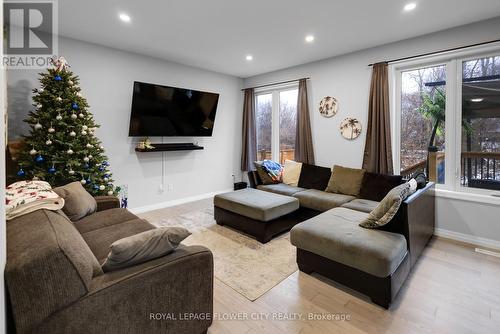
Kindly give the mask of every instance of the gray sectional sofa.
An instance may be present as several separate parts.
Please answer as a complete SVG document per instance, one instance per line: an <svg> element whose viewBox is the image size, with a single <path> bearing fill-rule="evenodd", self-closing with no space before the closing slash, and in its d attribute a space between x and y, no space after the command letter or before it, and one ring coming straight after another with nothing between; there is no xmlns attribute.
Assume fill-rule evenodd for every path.
<svg viewBox="0 0 500 334"><path fill-rule="evenodd" d="M299 201L299 209L293 213L296 220L288 224L291 229L291 243L297 247L297 262L301 271L308 273L317 272L349 287L368 295L375 303L388 308L435 231L435 210L434 183L428 183L405 200L392 220L380 229L368 229L358 226L380 202L389 190L403 182L401 177L369 173L365 173L361 187L360 196L357 197L325 191L332 169L323 167L303 164L298 186L292 186L284 184L271 184L263 185L257 172L249 172L250 186L262 191L291 197ZM226 222L236 220L233 214L230 218L224 217Z"/></svg>

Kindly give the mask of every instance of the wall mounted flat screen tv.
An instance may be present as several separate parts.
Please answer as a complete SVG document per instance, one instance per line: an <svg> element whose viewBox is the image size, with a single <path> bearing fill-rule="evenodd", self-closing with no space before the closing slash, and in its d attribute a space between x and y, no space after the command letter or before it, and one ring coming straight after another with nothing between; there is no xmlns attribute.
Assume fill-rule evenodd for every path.
<svg viewBox="0 0 500 334"><path fill-rule="evenodd" d="M129 136L173 136L178 137L191 136L195 137L200 136L212 136L216 113L218 104L219 94L188 89L157 85L148 83L138 82L134 82L133 94L129 132Z"/></svg>

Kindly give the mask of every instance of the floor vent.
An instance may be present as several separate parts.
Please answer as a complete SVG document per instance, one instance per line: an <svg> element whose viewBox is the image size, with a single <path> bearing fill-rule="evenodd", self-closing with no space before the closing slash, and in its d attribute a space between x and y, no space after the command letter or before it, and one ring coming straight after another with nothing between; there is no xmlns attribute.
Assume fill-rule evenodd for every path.
<svg viewBox="0 0 500 334"><path fill-rule="evenodd" d="M479 248L475 248L475 252L476 252L500 258L500 252L492 251L484 249Z"/></svg>

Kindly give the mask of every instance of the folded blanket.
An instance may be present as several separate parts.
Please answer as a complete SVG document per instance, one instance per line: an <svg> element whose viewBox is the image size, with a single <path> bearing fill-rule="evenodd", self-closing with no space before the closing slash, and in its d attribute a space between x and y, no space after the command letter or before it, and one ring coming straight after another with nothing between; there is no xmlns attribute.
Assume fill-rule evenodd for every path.
<svg viewBox="0 0 500 334"><path fill-rule="evenodd" d="M280 164L276 162L269 160L264 160L262 163L262 167L265 172L270 176L274 183L278 183L282 182L283 166Z"/></svg>
<svg viewBox="0 0 500 334"><path fill-rule="evenodd" d="M60 198L56 193L52 191L50 184L44 181L20 181L9 185L6 189L6 200L5 204L6 214L6 219L9 220L29 213L40 209L57 210L61 209L64 205L64 199Z"/></svg>

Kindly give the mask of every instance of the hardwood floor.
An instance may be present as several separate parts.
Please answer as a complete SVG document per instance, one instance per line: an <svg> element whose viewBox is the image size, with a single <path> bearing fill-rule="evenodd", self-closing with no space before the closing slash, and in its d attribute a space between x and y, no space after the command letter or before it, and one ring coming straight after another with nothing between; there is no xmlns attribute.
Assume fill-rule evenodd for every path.
<svg viewBox="0 0 500 334"><path fill-rule="evenodd" d="M212 334L227 333L322 333L500 333L500 258L474 252L474 246L440 238L434 238L425 251L390 309L386 310L370 302L368 298L315 274L311 276L297 271L254 302L248 300L223 283L216 279L214 290L214 304L215 320L208 333ZM212 200L204 200L183 205L145 213L141 217L152 220L188 212L192 210L202 210L210 208ZM321 319L312 321L309 316L321 317L334 314L349 316L349 320Z"/></svg>

